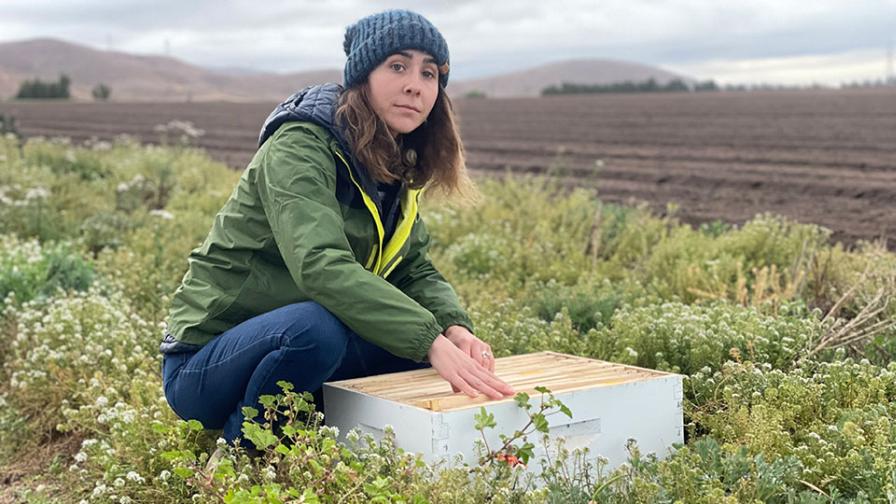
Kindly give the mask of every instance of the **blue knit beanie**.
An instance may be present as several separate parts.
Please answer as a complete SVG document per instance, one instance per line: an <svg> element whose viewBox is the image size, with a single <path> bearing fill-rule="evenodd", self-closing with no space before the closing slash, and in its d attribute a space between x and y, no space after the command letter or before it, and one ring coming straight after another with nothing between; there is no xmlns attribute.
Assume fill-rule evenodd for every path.
<svg viewBox="0 0 896 504"><path fill-rule="evenodd" d="M428 53L435 59L440 71L439 79L443 87L447 86L448 72L443 70L448 69L449 54L446 41L434 25L421 15L407 10L390 10L363 18L347 28L343 44L347 59L344 70L344 86L349 87L364 81L372 70L389 56L400 50L415 49Z"/></svg>

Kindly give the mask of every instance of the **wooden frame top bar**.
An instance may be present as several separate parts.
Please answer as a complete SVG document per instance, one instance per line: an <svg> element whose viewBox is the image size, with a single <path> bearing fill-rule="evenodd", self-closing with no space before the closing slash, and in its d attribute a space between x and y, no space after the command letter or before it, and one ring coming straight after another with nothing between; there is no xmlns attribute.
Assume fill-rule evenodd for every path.
<svg viewBox="0 0 896 504"><path fill-rule="evenodd" d="M583 389L602 387L668 376L673 374L654 370L554 352L546 351L496 359L495 374L513 387L516 392L525 392L534 398L541 394L534 389L539 386L547 387L554 394ZM453 393L450 384L430 368L425 369L331 382L327 384L334 386L433 411L443 411L470 408L489 403L513 400L512 396L499 400L492 400L482 395L476 398L469 397L462 393Z"/></svg>

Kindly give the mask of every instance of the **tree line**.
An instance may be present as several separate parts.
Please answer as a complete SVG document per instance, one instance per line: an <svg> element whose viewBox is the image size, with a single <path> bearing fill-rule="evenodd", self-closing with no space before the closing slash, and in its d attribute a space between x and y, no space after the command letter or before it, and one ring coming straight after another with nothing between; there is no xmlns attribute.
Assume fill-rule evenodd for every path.
<svg viewBox="0 0 896 504"><path fill-rule="evenodd" d="M70 89L72 80L67 74L61 74L57 81L44 81L38 78L26 80L21 83L15 99L69 99L71 96ZM92 95L95 100L101 101L105 101L109 99L111 95L111 88L105 84L99 83L92 90Z"/></svg>
<svg viewBox="0 0 896 504"><path fill-rule="evenodd" d="M654 77L640 82L627 81L607 84L577 84L565 82L559 86L553 85L542 90L541 96L571 94L610 93L670 92L717 91L721 88L712 80L690 84L681 79L672 79L661 85Z"/></svg>

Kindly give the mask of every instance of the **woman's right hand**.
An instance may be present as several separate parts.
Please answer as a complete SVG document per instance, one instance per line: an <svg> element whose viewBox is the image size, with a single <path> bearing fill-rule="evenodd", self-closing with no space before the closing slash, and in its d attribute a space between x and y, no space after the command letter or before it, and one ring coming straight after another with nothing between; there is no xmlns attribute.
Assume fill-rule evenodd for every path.
<svg viewBox="0 0 896 504"><path fill-rule="evenodd" d="M501 380L489 370L478 363L444 336L440 334L433 342L428 353L429 362L442 378L449 382L454 390L459 390L471 397L477 397L480 391L492 399L500 399L515 393L512 387Z"/></svg>

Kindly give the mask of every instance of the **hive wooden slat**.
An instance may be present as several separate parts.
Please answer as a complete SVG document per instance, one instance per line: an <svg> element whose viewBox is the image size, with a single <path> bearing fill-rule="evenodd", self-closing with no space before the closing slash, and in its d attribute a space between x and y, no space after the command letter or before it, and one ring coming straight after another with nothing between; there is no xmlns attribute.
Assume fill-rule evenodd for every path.
<svg viewBox="0 0 896 504"><path fill-rule="evenodd" d="M653 370L553 352L541 352L530 354L498 358L495 364L495 374L510 385L518 392L526 392L533 396L538 394L534 387L543 386L555 393L577 390L586 388L607 386L654 378L665 374ZM334 382L330 384L386 399L434 411L443 411L477 406L493 401L484 395L474 398L469 397L462 393L453 393L449 384L432 369L416 370Z"/></svg>
<svg viewBox="0 0 896 504"><path fill-rule="evenodd" d="M508 379L502 375L498 375L518 391L529 389L541 385L545 386L554 391L562 390L571 381L589 383L600 385L608 381L623 379L649 377L654 375L646 375L637 371L625 369L612 369L597 373L578 374L572 373L564 374L562 369L547 376L531 376L514 379ZM440 382L420 388L408 386L388 391L388 398L394 400L402 402L407 400L424 399L428 396L446 390L450 390L450 385L441 379Z"/></svg>

